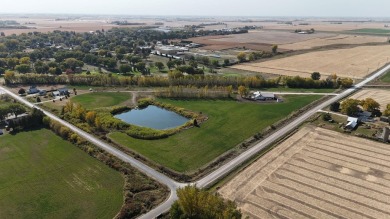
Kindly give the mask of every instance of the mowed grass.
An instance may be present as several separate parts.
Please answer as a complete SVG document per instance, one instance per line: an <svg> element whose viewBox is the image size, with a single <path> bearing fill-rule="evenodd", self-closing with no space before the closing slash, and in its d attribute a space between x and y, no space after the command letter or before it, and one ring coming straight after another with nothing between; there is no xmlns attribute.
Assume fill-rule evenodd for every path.
<svg viewBox="0 0 390 219"><path fill-rule="evenodd" d="M91 109L105 107L109 107L117 105L131 98L131 94L129 93L113 92L93 92L95 93L81 94L83 95L73 96L71 100L75 103L81 104L84 108Z"/></svg>
<svg viewBox="0 0 390 219"><path fill-rule="evenodd" d="M19 133L14 136L10 135L0 136L0 218L113 218L119 211L123 202L123 190L124 180L120 173L110 168L48 130L42 129Z"/></svg>
<svg viewBox="0 0 390 219"><path fill-rule="evenodd" d="M381 82L390 83L390 71L389 71L384 75L380 78L380 80Z"/></svg>
<svg viewBox="0 0 390 219"><path fill-rule="evenodd" d="M390 30L386 29L382 29L370 28L362 28L364 29L359 29L351 30L348 32L360 33L364 33L381 34L386 34L390 33Z"/></svg>
<svg viewBox="0 0 390 219"><path fill-rule="evenodd" d="M290 96L286 98L284 103L272 103L268 104L244 103L234 101L222 100L190 100L192 101L161 99L159 101L206 114L209 116L209 120L204 123L198 128L192 128L165 139L155 140L151 141L135 139L123 133L117 132L112 133L108 136L116 142L133 150L160 164L180 172L192 171L205 165L217 157L268 126L282 119L292 112L320 98L319 96Z"/></svg>

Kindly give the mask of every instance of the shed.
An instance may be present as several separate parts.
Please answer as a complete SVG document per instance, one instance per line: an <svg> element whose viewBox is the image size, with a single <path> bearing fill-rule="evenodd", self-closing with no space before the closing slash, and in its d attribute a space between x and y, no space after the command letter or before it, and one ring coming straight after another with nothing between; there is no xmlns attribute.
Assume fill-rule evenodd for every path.
<svg viewBox="0 0 390 219"><path fill-rule="evenodd" d="M252 98L252 99L257 100L273 100L275 99L275 95L274 93L264 92L257 91L253 93Z"/></svg>
<svg viewBox="0 0 390 219"><path fill-rule="evenodd" d="M347 126L346 124L345 129L347 129L351 130L355 129L358 124L358 120L359 122L358 118L352 117L348 117L347 122Z"/></svg>
<svg viewBox="0 0 390 219"><path fill-rule="evenodd" d="M34 94L39 93L39 89L35 86L30 86L29 90L26 92L29 94Z"/></svg>
<svg viewBox="0 0 390 219"><path fill-rule="evenodd" d="M58 91L54 91L52 92L53 96L60 96L60 92Z"/></svg>

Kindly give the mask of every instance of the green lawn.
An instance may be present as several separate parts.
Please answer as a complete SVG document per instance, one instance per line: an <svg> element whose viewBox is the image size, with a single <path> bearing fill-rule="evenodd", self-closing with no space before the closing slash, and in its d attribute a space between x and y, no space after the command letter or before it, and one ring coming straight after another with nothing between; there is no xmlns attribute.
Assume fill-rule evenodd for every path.
<svg viewBox="0 0 390 219"><path fill-rule="evenodd" d="M260 89L263 90L273 92L289 92L306 93L332 93L336 90L332 88L310 89L298 88L297 88L279 87L281 88L276 88Z"/></svg>
<svg viewBox="0 0 390 219"><path fill-rule="evenodd" d="M71 99L73 102L81 104L83 106L88 109L92 109L97 108L114 106L119 104L131 98L131 94L130 93L110 92L93 92L95 93L91 93L75 96Z"/></svg>
<svg viewBox="0 0 390 219"><path fill-rule="evenodd" d="M57 136L49 130L43 129L19 133L14 136L8 135L0 137L0 214L0 218L113 218L119 211L123 202L123 190L124 180L120 173L110 168L82 151L75 146Z"/></svg>
<svg viewBox="0 0 390 219"><path fill-rule="evenodd" d="M380 81L383 82L390 83L390 71L387 72L387 73L380 78Z"/></svg>
<svg viewBox="0 0 390 219"><path fill-rule="evenodd" d="M159 101L203 113L209 115L209 120L202 124L200 128L192 128L165 139L151 141L135 139L119 132L112 133L108 136L115 141L136 151L154 161L177 171L183 172L195 170L210 162L218 156L231 149L244 140L274 123L282 119L292 112L320 98L319 96L291 96L286 98L284 103L261 104L249 103L242 103L234 101L212 100L200 100L182 101L164 99Z"/></svg>
<svg viewBox="0 0 390 219"><path fill-rule="evenodd" d="M390 33L390 30L388 29L384 29L368 28L362 28L364 29L358 29L348 31L350 32L359 33L363 33L380 34L386 34Z"/></svg>

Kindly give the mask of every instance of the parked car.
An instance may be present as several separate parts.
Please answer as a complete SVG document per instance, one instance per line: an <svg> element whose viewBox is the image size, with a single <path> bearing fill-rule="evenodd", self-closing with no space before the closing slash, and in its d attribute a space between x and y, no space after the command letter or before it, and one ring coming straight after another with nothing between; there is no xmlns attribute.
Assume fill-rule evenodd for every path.
<svg viewBox="0 0 390 219"><path fill-rule="evenodd" d="M1 128L0 131L0 135L3 135L3 132Z"/></svg>

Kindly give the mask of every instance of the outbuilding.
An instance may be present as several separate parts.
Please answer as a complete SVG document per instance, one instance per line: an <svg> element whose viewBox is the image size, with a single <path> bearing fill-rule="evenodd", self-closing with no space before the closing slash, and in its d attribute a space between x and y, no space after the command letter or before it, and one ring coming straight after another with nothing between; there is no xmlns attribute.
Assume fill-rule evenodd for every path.
<svg viewBox="0 0 390 219"><path fill-rule="evenodd" d="M252 99L257 100L264 100L262 101L269 100L275 100L276 98L274 93L267 92L263 92L257 91L256 92L255 91L251 97Z"/></svg>

